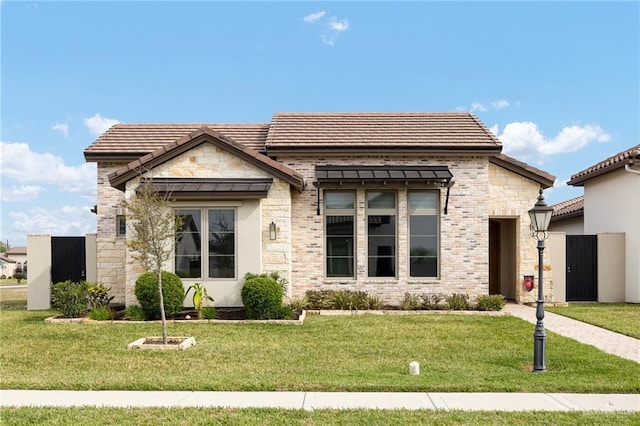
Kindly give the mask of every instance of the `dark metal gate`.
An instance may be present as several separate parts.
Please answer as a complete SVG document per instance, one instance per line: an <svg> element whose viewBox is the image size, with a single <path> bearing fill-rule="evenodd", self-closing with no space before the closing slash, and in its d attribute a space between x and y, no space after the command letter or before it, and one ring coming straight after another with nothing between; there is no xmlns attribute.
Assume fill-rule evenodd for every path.
<svg viewBox="0 0 640 426"><path fill-rule="evenodd" d="M86 262L85 237L51 237L52 248L51 271L51 277L52 283L56 283L68 280L78 282L86 279Z"/></svg>
<svg viewBox="0 0 640 426"><path fill-rule="evenodd" d="M597 235L566 235L566 300L570 302L573 301L597 301L598 296L597 291Z"/></svg>

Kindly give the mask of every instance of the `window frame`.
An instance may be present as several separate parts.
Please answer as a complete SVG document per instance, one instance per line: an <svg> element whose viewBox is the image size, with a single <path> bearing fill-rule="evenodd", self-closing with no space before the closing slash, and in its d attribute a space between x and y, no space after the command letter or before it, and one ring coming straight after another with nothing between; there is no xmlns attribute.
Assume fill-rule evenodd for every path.
<svg viewBox="0 0 640 426"><path fill-rule="evenodd" d="M328 279L345 279L349 280L356 279L357 273L356 269L357 253L357 202L357 192L354 190L339 190L327 189L323 191L323 225L324 247L324 276ZM351 263L350 267L352 275L329 275L329 244L328 242L329 236L327 227L328 223L328 216L352 216L351 252L351 256L343 256L351 259ZM334 193L348 193L352 195L353 207L349 209L340 209L328 207L327 202L328 195ZM340 256L331 256L331 258L337 258Z"/></svg>
<svg viewBox="0 0 640 426"><path fill-rule="evenodd" d="M398 213L399 199L397 190L390 190L372 189L365 191L365 204L366 246L366 274L367 278L383 280L386 279L397 280L399 275L398 248L399 234ZM372 256L369 252L370 241L369 224L369 216L391 216L394 218L393 253L393 275L381 276L375 275L371 275L370 266L370 261ZM394 208L369 208L369 194L374 193L389 193L394 195ZM379 259L382 256L374 256Z"/></svg>
<svg viewBox="0 0 640 426"><path fill-rule="evenodd" d="M429 279L440 279L441 255L441 230L440 197L441 195L439 190L425 189L407 190L407 253L408 253L406 266L407 268L407 277L412 280ZM435 216L435 222L436 226L435 235L417 234L421 236L433 236L436 240L436 271L435 275L422 276L412 275L411 265L412 259L419 256L411 256L411 249L412 235L411 216ZM436 203L434 208L412 208L410 201L410 193L426 193L434 194L436 199ZM427 256L422 257L427 259Z"/></svg>
<svg viewBox="0 0 640 426"><path fill-rule="evenodd" d="M119 237L126 237L126 216L124 215L116 215L116 236Z"/></svg>
<svg viewBox="0 0 640 426"><path fill-rule="evenodd" d="M210 281L238 281L238 257L239 253L238 248L238 209L234 206L207 206L203 207L187 206L173 207L174 214L177 215L181 212L186 211L198 211L200 215L200 226L199 231L200 245L199 249L200 263L200 275L197 277L185 277L181 280L197 280L209 282ZM212 232L210 228L209 212L218 210L233 212L233 236L234 240L233 247L233 277L210 277L210 259L212 255L210 248L210 236ZM178 258L176 252L178 245L176 241L173 252L173 271L178 274L178 270L176 262Z"/></svg>

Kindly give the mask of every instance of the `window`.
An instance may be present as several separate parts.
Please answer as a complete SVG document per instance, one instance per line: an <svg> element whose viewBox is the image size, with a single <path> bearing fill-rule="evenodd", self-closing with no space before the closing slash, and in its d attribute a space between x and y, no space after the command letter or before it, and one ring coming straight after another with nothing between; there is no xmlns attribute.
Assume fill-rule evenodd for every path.
<svg viewBox="0 0 640 426"><path fill-rule="evenodd" d="M325 209L326 261L326 277L354 277L354 236L355 192L337 191L325 191L324 195Z"/></svg>
<svg viewBox="0 0 640 426"><path fill-rule="evenodd" d="M366 194L366 199L368 232L367 236L368 244L368 277L396 277L396 194L393 192L369 191Z"/></svg>
<svg viewBox="0 0 640 426"><path fill-rule="evenodd" d="M123 215L117 215L116 218L117 236L125 236L126 234L126 217Z"/></svg>
<svg viewBox="0 0 640 426"><path fill-rule="evenodd" d="M182 234L176 243L175 252L175 273L182 278L189 278L200 279L204 276L211 279L227 279L236 277L235 267L236 263L235 210L231 209L182 209L175 212L183 218ZM207 244L203 244L203 229L207 229Z"/></svg>
<svg viewBox="0 0 640 426"><path fill-rule="evenodd" d="M438 249L439 243L438 216L439 192L435 191L409 191L408 196L409 230L409 277L438 277Z"/></svg>

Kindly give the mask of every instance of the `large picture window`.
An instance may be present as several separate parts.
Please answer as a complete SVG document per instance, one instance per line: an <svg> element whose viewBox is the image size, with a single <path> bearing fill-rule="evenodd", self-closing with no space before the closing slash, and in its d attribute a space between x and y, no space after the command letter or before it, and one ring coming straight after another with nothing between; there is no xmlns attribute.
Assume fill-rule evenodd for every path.
<svg viewBox="0 0 640 426"><path fill-rule="evenodd" d="M366 199L368 232L367 236L368 246L368 277L396 277L396 258L397 254L396 245L396 234L397 230L396 221L396 195L394 192L380 191L368 191L366 194Z"/></svg>
<svg viewBox="0 0 640 426"><path fill-rule="evenodd" d="M410 257L409 261L410 277L438 277L438 251L439 242L438 217L439 191L409 191L408 196L409 230L409 253Z"/></svg>
<svg viewBox="0 0 640 426"><path fill-rule="evenodd" d="M354 230L355 202L355 193L346 191L325 191L324 195L325 209L326 263L326 277L354 277Z"/></svg>
<svg viewBox="0 0 640 426"><path fill-rule="evenodd" d="M175 212L183 218L182 234L176 243L175 252L175 273L182 278L202 279L206 276L211 279L228 279L235 278L236 252L235 217L235 209L182 209ZM203 232L206 228L206 240L203 241Z"/></svg>

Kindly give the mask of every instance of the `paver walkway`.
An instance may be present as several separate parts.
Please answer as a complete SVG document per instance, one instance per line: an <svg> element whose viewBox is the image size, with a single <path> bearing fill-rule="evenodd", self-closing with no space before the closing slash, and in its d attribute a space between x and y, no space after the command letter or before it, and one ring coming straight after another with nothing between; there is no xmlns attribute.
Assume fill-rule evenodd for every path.
<svg viewBox="0 0 640 426"><path fill-rule="evenodd" d="M598 327L560 315L545 311L543 322L546 329L561 335L595 347L605 352L640 363L640 340ZM536 323L536 309L533 307L510 303L505 306L504 310L515 316L534 324Z"/></svg>

